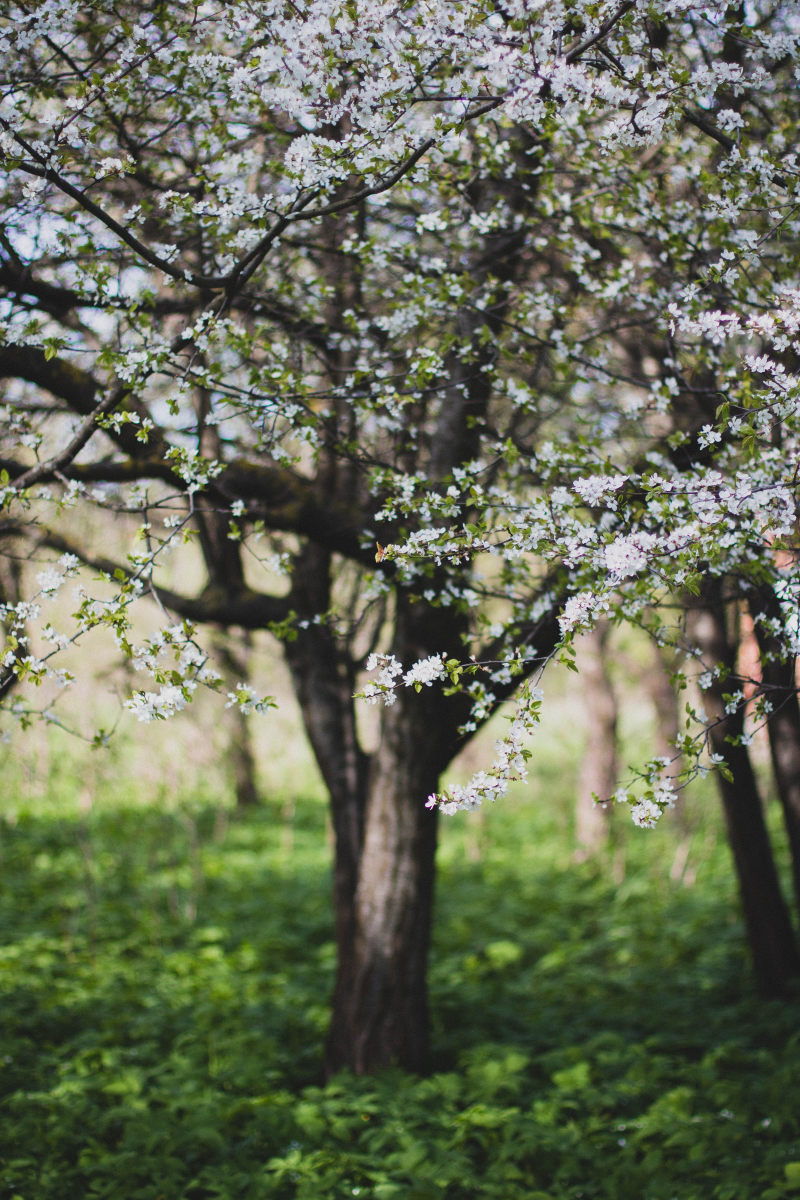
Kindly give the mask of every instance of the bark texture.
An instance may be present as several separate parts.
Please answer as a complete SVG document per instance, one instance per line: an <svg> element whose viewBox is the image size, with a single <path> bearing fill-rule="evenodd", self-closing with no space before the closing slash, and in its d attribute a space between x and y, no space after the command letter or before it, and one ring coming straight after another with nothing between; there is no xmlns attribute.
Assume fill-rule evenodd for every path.
<svg viewBox="0 0 800 1200"><path fill-rule="evenodd" d="M401 697L386 713L380 750L373 760L368 787L364 839L352 909L352 937L340 947L339 971L326 1057L329 1073L345 1066L360 1074L396 1064L411 1071L424 1072L428 1063L428 1006L426 976L433 908L437 815L425 807L425 799L438 783L438 764L431 752L431 730L419 697L412 693Z"/></svg>
<svg viewBox="0 0 800 1200"><path fill-rule="evenodd" d="M608 804L594 802L593 794L602 802L611 797L616 789L618 773L617 738L618 705L608 669L607 653L611 622L601 620L594 629L581 638L578 650L586 732L586 746L579 776L575 810L576 857L584 858L598 850L608 840L610 811Z"/></svg>
<svg viewBox="0 0 800 1200"><path fill-rule="evenodd" d="M798 701L795 657L783 655L777 639L769 634L758 617L762 614L768 618L784 619L779 602L772 588L762 588L748 598L760 652L762 684L773 707L767 725L775 785L782 807L791 855L795 901L800 913L800 705Z"/></svg>
<svg viewBox="0 0 800 1200"><path fill-rule="evenodd" d="M713 751L724 756L730 772L729 780L718 772L717 777L737 877L757 988L764 997L776 997L784 993L790 981L800 973L800 958L788 910L780 887L756 779L747 747L730 740L738 738L744 731L744 709L740 706L735 713L727 713L724 695L736 692L738 683L735 673L737 645L729 627L730 615L721 598L719 581L711 581L706 586L703 597L688 613L689 632L708 666L720 665L721 671L704 695L706 711L713 723L709 736Z"/></svg>
<svg viewBox="0 0 800 1200"><path fill-rule="evenodd" d="M353 697L356 687L351 656L325 625L311 623L285 649L307 731L330 796L335 839L334 899L337 966L325 1067L327 1077L344 1068L363 1075L393 1064L420 1073L428 1067L429 1029L426 975L433 909L437 816L425 806L428 795L437 789L440 773L457 748L457 728L464 715L463 704L442 696L440 689L399 689L395 704L381 709L378 749L369 756L360 747ZM442 610L407 603L400 597L392 618L396 653L404 661L412 661L448 643L459 623ZM299 610L323 606L325 584L319 556L296 566L293 602Z"/></svg>

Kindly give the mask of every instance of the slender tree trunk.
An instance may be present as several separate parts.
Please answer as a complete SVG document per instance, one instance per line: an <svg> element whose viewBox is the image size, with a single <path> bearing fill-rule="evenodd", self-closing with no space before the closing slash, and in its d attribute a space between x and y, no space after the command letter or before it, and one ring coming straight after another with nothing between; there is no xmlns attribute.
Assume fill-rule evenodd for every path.
<svg viewBox="0 0 800 1200"><path fill-rule="evenodd" d="M251 721L236 704L224 711L228 730L227 758L232 768L235 799L237 809L250 808L258 804L260 799L256 775L256 765L253 743ZM249 683L249 672L246 655L250 645L250 638L247 634L242 649L235 648L229 635L218 637L216 644L216 652L222 666L229 678L233 689L239 683Z"/></svg>
<svg viewBox="0 0 800 1200"><path fill-rule="evenodd" d="M677 751L677 743L682 731L680 694L671 679L674 668L673 652L652 642L652 667L647 673L645 684L653 705L656 720L655 735L655 755L668 763L663 770L662 777L666 783L679 780L685 765L684 756ZM670 878L674 881L692 882L695 877L695 869L687 869L692 842L692 822L687 810L685 789L675 791L674 807L670 815L680 831L681 837L670 868Z"/></svg>
<svg viewBox="0 0 800 1200"><path fill-rule="evenodd" d="M337 954L337 973L334 991L334 1012L350 986L355 930L355 897L362 854L369 762L358 743L353 698L355 681L339 660L333 639L325 628L312 626L286 647L286 655L307 734L328 791L334 835L333 905Z"/></svg>
<svg viewBox="0 0 800 1200"><path fill-rule="evenodd" d="M768 618L784 619L778 599L772 589L763 588L748 598L760 652L762 681L772 706L767 726L775 784L782 807L792 861L794 891L797 907L800 912L800 706L798 702L795 657L784 655L777 641L758 618L762 614Z"/></svg>
<svg viewBox="0 0 800 1200"><path fill-rule="evenodd" d="M766 997L779 996L784 992L789 981L800 973L800 962L788 911L779 885L770 843L764 822L759 792L746 747L726 745L717 732L711 741L717 752L724 754L732 775L731 781L719 776L719 784L730 844L734 857L758 991Z"/></svg>
<svg viewBox="0 0 800 1200"><path fill-rule="evenodd" d="M725 612L718 581L709 581L703 599L689 610L688 623L691 636L702 653L707 666L721 665L720 675L704 694L706 713L713 723L710 736L713 751L724 756L731 778L716 774L734 860L757 988L764 997L774 997L783 993L789 981L800 973L800 959L788 911L780 887L758 789L747 747L727 740L741 736L744 726L744 711L742 705L733 713L727 713L724 695L737 691L735 675L736 646L727 629Z"/></svg>
<svg viewBox="0 0 800 1200"><path fill-rule="evenodd" d="M791 855L795 901L800 912L800 709L796 692L787 689L782 698L775 700L776 706L768 721L768 731L772 764L777 791L782 807ZM770 673L765 672L765 683Z"/></svg>
<svg viewBox="0 0 800 1200"><path fill-rule="evenodd" d="M286 649L307 729L329 790L335 842L334 899L337 966L325 1067L327 1076L346 1068L362 1075L393 1064L421 1073L427 1068L429 1027L426 976L433 907L437 815L424 806L428 795L436 788L442 763L436 706L442 698L402 691L394 705L384 710L379 750L369 760L356 745L352 681L345 683L328 652L334 648L322 631L312 631L308 642L303 637ZM297 647L307 642L301 657Z"/></svg>
<svg viewBox="0 0 800 1200"><path fill-rule="evenodd" d="M665 768L665 777L678 778L683 768L683 760L676 748L676 744L681 734L681 712L678 693L670 678L673 667L668 661L666 649L653 644L653 665L647 676L646 686L652 701L656 717L655 746L656 756L670 760L670 765Z"/></svg>
<svg viewBox="0 0 800 1200"><path fill-rule="evenodd" d="M607 650L611 622L601 621L593 630L580 639L578 654L587 738L578 783L575 811L576 858L583 859L596 852L608 840L610 811L606 803L616 790L618 774L617 743L618 706L607 665ZM593 794L597 796L601 803L594 803Z"/></svg>
<svg viewBox="0 0 800 1200"><path fill-rule="evenodd" d="M330 602L330 556L318 548L310 547L296 560L292 605L305 621L295 639L285 642L285 654L306 732L329 795L334 841L333 903L337 966L333 1005L334 1013L349 989L355 931L355 899L363 842L369 759L359 744L353 695L357 687L351 658L327 623L314 620L315 615L326 611Z"/></svg>

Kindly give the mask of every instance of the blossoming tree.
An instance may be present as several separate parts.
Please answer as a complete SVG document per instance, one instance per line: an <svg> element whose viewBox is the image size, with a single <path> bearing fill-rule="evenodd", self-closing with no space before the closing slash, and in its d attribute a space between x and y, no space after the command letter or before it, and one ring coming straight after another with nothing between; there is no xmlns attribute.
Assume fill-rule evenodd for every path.
<svg viewBox="0 0 800 1200"><path fill-rule="evenodd" d="M33 543L53 556L24 598L6 602L2 688L8 720L58 719L64 649L106 626L141 677L127 705L143 721L169 717L216 680L203 652L203 624L271 630L281 636L305 725L332 800L338 966L327 1066L423 1068L427 1055L426 975L438 809L473 808L523 775L546 666L600 617L635 623L684 650L709 698L678 750L694 771L728 758L722 787L759 980L772 992L799 968L791 924L778 886L747 753L731 614L749 604L763 652L756 711L782 717L773 752L795 860L800 865L800 801L790 751L800 748L793 661L795 646L799 283L795 258L798 165L791 145L792 87L800 29L792 4L590 3L586 0L318 0L179 5L48 0L2 4L0 142L6 165L0 255L3 302L3 547L14 556ZM439 783L456 750L506 701L512 720L493 760L464 787ZM89 508L140 513L139 540L119 562L102 553L62 515ZM640 825L655 822L679 781L657 760L624 796ZM194 535L208 575L199 594L164 585L173 550ZM96 568L97 590L82 581L71 628L54 628L47 603L82 561ZM378 750L363 750L354 694L381 705ZM137 633L136 610L154 601L165 620L155 636ZM270 700L244 685L227 697L245 711L268 708Z"/></svg>

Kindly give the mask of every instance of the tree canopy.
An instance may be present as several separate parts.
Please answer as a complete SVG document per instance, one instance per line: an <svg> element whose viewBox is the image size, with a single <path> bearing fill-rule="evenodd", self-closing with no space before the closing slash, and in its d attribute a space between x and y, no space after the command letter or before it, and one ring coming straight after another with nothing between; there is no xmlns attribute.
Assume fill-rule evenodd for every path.
<svg viewBox="0 0 800 1200"><path fill-rule="evenodd" d="M609 614L682 649L702 688L719 691L720 711L699 709L680 750L694 771L725 757L709 734L750 699L734 665L705 655L686 613L736 600L751 607L766 663L784 676L753 681L760 718L796 688L784 678L797 646L797 487L800 312L796 85L800 24L794 4L554 0L325 0L183 4L50 0L2 4L0 142L5 164L0 238L3 543L12 559L36 546L52 558L2 610L7 633L1 686L7 718L58 717L62 650L107 626L139 675L127 705L144 722L181 711L199 685L218 686L203 649L202 624L272 630L282 637L309 733L331 793L347 792L337 827L347 894L370 837L371 776L351 706L355 691L385 704L377 772L395 773L422 736L429 744L414 777L392 784L449 811L494 799L523 771L549 661L570 658L574 635ZM438 787L439 775L465 740L506 700L516 706L495 758L466 785ZM119 561L81 535L81 512L140 513L138 540ZM669 765L654 759L625 795L639 824L652 824L673 797ZM200 545L207 579L194 593L166 584L171 553L189 536ZM96 589L83 578L70 627L50 623L48 601L82 561L95 569ZM158 633L138 634L134 612L147 599L164 615ZM245 710L269 707L269 697L244 683L227 698Z"/></svg>

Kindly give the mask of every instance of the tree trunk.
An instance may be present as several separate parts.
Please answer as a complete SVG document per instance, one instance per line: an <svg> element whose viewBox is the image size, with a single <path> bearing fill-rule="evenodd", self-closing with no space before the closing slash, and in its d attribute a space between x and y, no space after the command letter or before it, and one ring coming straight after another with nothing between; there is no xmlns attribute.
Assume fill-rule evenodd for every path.
<svg viewBox="0 0 800 1200"><path fill-rule="evenodd" d="M785 622L779 601L772 589L763 588L748 598L760 652L762 682L773 707L767 725L775 784L782 807L791 855L796 903L800 913L800 706L798 702L795 657L783 655L777 640L758 618L760 614Z"/></svg>
<svg viewBox="0 0 800 1200"><path fill-rule="evenodd" d="M260 801L256 772L256 762L254 753L251 721L236 704L225 710L225 722L228 728L228 745L226 757L232 768L234 791L237 809L247 809L256 806ZM237 683L249 683L249 670L246 656L251 644L250 636L246 632L241 650L235 648L230 635L220 636L215 645L217 656L229 680L231 688L235 688Z"/></svg>
<svg viewBox="0 0 800 1200"><path fill-rule="evenodd" d="M738 882L757 988L764 997L774 997L783 993L790 980L800 972L800 959L788 911L780 887L758 789L747 747L728 741L740 737L744 728L744 708L740 705L734 713L726 713L724 695L736 692L738 687L735 671L736 646L726 627L726 616L718 581L709 581L703 599L689 610L689 630L708 667L721 666L720 674L704 694L706 712L711 722L710 739L713 751L724 756L732 778L727 779L718 771L717 776Z"/></svg>
<svg viewBox="0 0 800 1200"><path fill-rule="evenodd" d="M778 794L782 807L791 855L795 901L800 912L800 709L796 692L787 690L784 697L776 701L776 706L768 721L768 731L773 771Z"/></svg>
<svg viewBox="0 0 800 1200"><path fill-rule="evenodd" d="M670 678L672 667L668 660L666 650L654 643L652 668L647 673L646 686L654 708L656 718L655 741L655 756L671 760L664 772L665 778L677 779L680 775L684 765L682 756L677 751L676 744L681 735L681 712L679 696Z"/></svg>
<svg viewBox="0 0 800 1200"><path fill-rule="evenodd" d="M685 766L684 756L677 751L677 744L682 732L681 697L671 677L675 668L674 653L653 641L652 646L652 666L647 672L645 685L653 705L656 721L654 743L655 756L667 761L662 773L662 780L672 783L679 781ZM674 793L674 806L670 815L682 834L670 871L670 879L687 881L694 877L694 872L687 873L686 868L691 845L692 821L687 810L685 789L682 787Z"/></svg>
<svg viewBox="0 0 800 1200"><path fill-rule="evenodd" d="M324 622L310 622L285 649L307 732L329 793L335 837L334 901L337 966L325 1066L327 1076L345 1068L363 1075L394 1064L419 1073L428 1068L429 1030L426 976L432 919L437 819L425 802L438 785L439 775L457 748L457 730L464 708L434 688L399 688L394 704L382 708L379 748L369 757L359 746L354 700L353 656ZM398 596L394 616L394 650L405 664L447 647L458 631L458 619L445 610L408 604ZM292 599L297 611L321 611L326 600L322 555L310 552L296 567Z"/></svg>
<svg viewBox="0 0 800 1200"><path fill-rule="evenodd" d="M437 789L440 775L458 748L458 726L466 713L457 698L445 698L438 687L415 690L400 686L394 703L381 709L380 741L371 759L364 809L363 839L352 906L352 918L338 943L339 961L326 1061L328 1075L344 1067L362 1075L393 1065L421 1074L429 1068L429 1033L427 965L433 915L437 814L425 806L429 795ZM394 616L394 649L401 661L407 664L437 651L453 652L458 643L460 618L447 610L411 604L398 593Z"/></svg>
<svg viewBox="0 0 800 1200"><path fill-rule="evenodd" d="M432 916L437 814L424 806L428 795L436 788L442 763L436 708L442 697L402 690L394 705L384 710L380 747L370 761L356 745L352 681L346 683L333 655L333 644L322 629L307 631L286 649L306 726L329 791L335 838L334 900L337 967L325 1064L327 1077L344 1068L363 1075L393 1064L422 1073L428 1062L428 1013L426 975Z"/></svg>
<svg viewBox="0 0 800 1200"><path fill-rule="evenodd" d="M789 981L800 973L800 962L788 911L780 889L755 777L746 747L726 745L722 736L715 730L711 738L716 752L724 754L732 776L731 780L718 776L729 839L734 857L758 991L765 997L776 997L784 992Z"/></svg>
<svg viewBox="0 0 800 1200"><path fill-rule="evenodd" d="M422 697L406 690L385 713L380 748L373 760L368 790L364 839L353 909L353 937L339 947L339 966L326 1059L328 1073L346 1067L362 1075L393 1064L420 1073L428 1067L429 1029L426 975L433 907L437 814L425 807L426 798L438 784L439 768L431 738L430 707Z"/></svg>
<svg viewBox="0 0 800 1200"><path fill-rule="evenodd" d="M587 737L578 783L575 811L576 857L581 860L598 851L608 840L610 809L606 803L616 790L618 774L617 747L617 727L618 711L616 697L607 668L607 648L611 622L601 620L592 631L582 636L577 646ZM593 795L597 796L600 803L594 803Z"/></svg>

